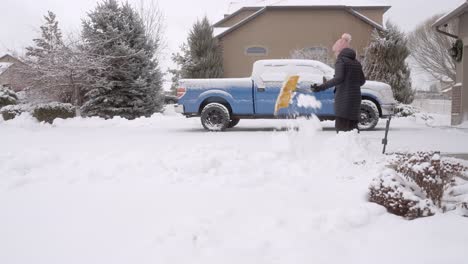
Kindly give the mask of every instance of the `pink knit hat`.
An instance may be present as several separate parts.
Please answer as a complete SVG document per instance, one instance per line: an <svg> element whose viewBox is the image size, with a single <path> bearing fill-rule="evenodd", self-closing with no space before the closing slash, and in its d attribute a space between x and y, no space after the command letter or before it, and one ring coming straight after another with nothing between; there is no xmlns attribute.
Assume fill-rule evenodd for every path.
<svg viewBox="0 0 468 264"><path fill-rule="evenodd" d="M333 45L332 49L335 54L335 56L338 56L342 50L346 48L350 48L350 43L352 39L351 35L347 33L344 33L341 38L337 40L335 44Z"/></svg>

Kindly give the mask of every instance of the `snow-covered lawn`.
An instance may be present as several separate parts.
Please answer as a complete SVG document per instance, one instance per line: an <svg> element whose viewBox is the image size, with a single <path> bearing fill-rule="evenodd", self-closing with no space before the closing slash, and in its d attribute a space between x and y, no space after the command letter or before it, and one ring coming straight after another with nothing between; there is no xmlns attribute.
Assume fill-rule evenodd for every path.
<svg viewBox="0 0 468 264"><path fill-rule="evenodd" d="M380 143L384 133L384 120L376 131L335 135L332 122L297 120L242 120L238 127L225 133L208 133L202 130L199 119L188 119L173 114L132 121L88 119L59 120L53 125L39 124L24 116L8 122L0 121L0 264L103 263L217 263L283 263L287 264L310 263L467 263L466 250L468 246L468 219L452 213L411 221L388 214L383 207L366 202L369 183L383 170L385 162ZM436 150L453 153L468 152L468 128L448 128L447 117L439 117L428 125L421 119L408 118L394 120L390 134L389 151L414 150Z"/></svg>

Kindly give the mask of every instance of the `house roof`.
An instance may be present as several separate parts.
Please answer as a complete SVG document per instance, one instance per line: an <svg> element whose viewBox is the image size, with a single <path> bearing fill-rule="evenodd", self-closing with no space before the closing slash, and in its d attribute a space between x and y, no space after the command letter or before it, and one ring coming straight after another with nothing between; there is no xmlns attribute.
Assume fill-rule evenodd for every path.
<svg viewBox="0 0 468 264"><path fill-rule="evenodd" d="M460 16L461 15L466 12L468 12L468 0L464 0L462 4L455 9L443 16L439 19L433 24L433 27L439 27L444 25L448 23L453 19Z"/></svg>
<svg viewBox="0 0 468 264"><path fill-rule="evenodd" d="M24 64L24 62L19 59L18 58L11 55L7 53L1 56L0 57L0 61L5 60L3 59L7 58L11 61L13 61L13 63L19 63Z"/></svg>
<svg viewBox="0 0 468 264"><path fill-rule="evenodd" d="M349 6L337 5L333 6L327 5L328 6L323 5L313 6L311 5L303 6L269 5L271 6L255 7L246 7L242 8L218 22L213 25L215 28L231 18L246 10L255 11L256 12L229 28L223 28L219 30L215 30L215 34L214 34L216 38L221 38L241 27L261 15L265 13L267 10L300 9L302 10L306 8L311 9L337 9L344 10L373 27L383 31L385 30L383 26L364 15L355 10Z"/></svg>
<svg viewBox="0 0 468 264"><path fill-rule="evenodd" d="M310 6L328 6L326 7L335 6L362 7L382 7L388 10L390 7L387 0L237 0L239 1L234 1L229 4L228 14L235 12L242 8L247 7L254 7L277 6L303 6L301 7Z"/></svg>

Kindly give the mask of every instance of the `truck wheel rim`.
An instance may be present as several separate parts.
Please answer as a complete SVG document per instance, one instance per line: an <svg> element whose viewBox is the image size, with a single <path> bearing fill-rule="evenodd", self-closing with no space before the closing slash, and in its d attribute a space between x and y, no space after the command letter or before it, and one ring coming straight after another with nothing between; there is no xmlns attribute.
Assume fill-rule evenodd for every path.
<svg viewBox="0 0 468 264"><path fill-rule="evenodd" d="M373 122L374 120L374 116L372 112L371 114L371 111L362 109L364 110L361 110L360 121L361 126L365 127L365 128L370 126Z"/></svg>
<svg viewBox="0 0 468 264"><path fill-rule="evenodd" d="M222 123L223 118L220 112L216 110L212 110L207 113L207 119L208 123L212 124L213 125L218 125Z"/></svg>

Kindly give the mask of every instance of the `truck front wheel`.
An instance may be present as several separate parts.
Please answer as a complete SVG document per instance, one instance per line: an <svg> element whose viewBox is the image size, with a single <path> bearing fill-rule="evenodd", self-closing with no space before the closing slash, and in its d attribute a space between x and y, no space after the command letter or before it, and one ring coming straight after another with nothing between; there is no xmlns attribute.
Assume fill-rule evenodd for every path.
<svg viewBox="0 0 468 264"><path fill-rule="evenodd" d="M224 105L217 103L210 103L204 107L201 113L201 122L203 126L206 130L213 131L222 131L226 129L230 124L231 120L230 116L229 111Z"/></svg>

